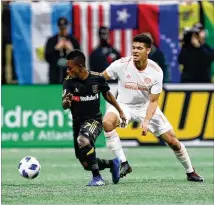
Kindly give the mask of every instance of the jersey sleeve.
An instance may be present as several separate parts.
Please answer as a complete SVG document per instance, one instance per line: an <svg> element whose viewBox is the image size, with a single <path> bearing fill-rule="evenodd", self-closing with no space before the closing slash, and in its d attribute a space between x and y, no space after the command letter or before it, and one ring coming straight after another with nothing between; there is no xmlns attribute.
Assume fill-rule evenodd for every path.
<svg viewBox="0 0 214 205"><path fill-rule="evenodd" d="M158 74L155 79L154 82L153 86L151 88L151 94L158 94L162 92L163 82L163 72L162 72Z"/></svg>
<svg viewBox="0 0 214 205"><path fill-rule="evenodd" d="M105 70L110 78L114 80L118 78L119 64L120 66L119 61L120 60L118 60L114 61L113 63L111 63L109 67L108 66L106 70Z"/></svg>
<svg viewBox="0 0 214 205"><path fill-rule="evenodd" d="M68 80L65 79L63 82L63 86L62 95L62 99L65 99L63 98L67 95L65 94L71 93L72 95L72 92L70 88L69 87Z"/></svg>
<svg viewBox="0 0 214 205"><path fill-rule="evenodd" d="M109 85L108 84L104 78L103 76L101 79L101 81L99 87L99 91L103 93L105 93L109 91L110 89Z"/></svg>

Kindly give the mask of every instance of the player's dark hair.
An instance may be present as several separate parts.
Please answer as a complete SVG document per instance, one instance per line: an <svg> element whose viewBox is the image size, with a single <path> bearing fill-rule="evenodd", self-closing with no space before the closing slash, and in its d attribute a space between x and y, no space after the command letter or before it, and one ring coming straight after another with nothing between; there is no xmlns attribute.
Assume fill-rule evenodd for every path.
<svg viewBox="0 0 214 205"><path fill-rule="evenodd" d="M144 43L145 44L147 48L151 48L152 42L151 38L145 34L140 34L136 35L133 39L133 42L137 42Z"/></svg>
<svg viewBox="0 0 214 205"><path fill-rule="evenodd" d="M71 60L76 61L74 62L78 65L81 65L85 67L85 63L86 59L84 53L77 49L72 50L69 54L68 52L67 59L67 60Z"/></svg>

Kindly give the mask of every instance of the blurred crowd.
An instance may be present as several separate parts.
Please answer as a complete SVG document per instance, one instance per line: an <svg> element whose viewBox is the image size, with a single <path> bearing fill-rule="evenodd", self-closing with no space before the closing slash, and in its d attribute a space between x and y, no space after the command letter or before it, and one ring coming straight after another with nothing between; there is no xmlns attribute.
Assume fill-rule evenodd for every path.
<svg viewBox="0 0 214 205"><path fill-rule="evenodd" d="M209 46L205 41L206 37L206 32L202 24L201 23L197 23L191 28L185 28L184 32L183 33L182 43L182 47L178 57L178 61L182 66L181 84L182 83L211 83L211 64L214 60L214 49Z"/></svg>
<svg viewBox="0 0 214 205"><path fill-rule="evenodd" d="M207 31L205 30L203 22L199 22L191 26L182 30L180 37L180 52L177 60L180 65L181 79L181 83L208 83L212 82L211 65L214 60L214 44L213 47L205 42ZM68 30L69 24L68 19L61 17L57 21L58 30L57 34L48 38L44 49L44 58L49 66L48 78L50 84L60 84L66 75L66 54L73 49L81 49L81 46L75 36L69 34ZM2 78L1 80L2 84L18 84L17 80L16 69L13 53L13 45L11 39L11 30L10 21L11 21L7 2L3 4L2 15L2 63L1 67L2 71ZM122 57L117 49L112 46L109 35L109 28L101 26L97 32L98 45L91 53L88 57L88 61L89 69L97 72L101 72L106 68L114 61ZM149 54L149 58L155 61L163 70L165 83L171 83L169 68L166 62L164 53L154 44L153 44L151 53ZM153 39L152 33L147 33L147 34Z"/></svg>

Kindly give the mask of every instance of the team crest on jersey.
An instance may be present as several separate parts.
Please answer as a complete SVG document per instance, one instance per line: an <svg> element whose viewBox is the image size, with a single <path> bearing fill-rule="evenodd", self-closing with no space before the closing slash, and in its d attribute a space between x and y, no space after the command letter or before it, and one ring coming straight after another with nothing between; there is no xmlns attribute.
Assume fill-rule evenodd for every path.
<svg viewBox="0 0 214 205"><path fill-rule="evenodd" d="M92 85L92 92L94 93L98 93L98 85Z"/></svg>
<svg viewBox="0 0 214 205"><path fill-rule="evenodd" d="M151 79L146 77L144 80L145 83L148 84L151 82Z"/></svg>

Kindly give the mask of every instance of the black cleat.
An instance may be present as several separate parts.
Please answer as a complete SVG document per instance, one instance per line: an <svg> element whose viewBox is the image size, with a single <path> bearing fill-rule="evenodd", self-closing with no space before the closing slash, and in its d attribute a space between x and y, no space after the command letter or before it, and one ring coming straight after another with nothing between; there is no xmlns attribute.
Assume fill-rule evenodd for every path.
<svg viewBox="0 0 214 205"><path fill-rule="evenodd" d="M204 182L204 178L199 175L195 172L195 168L194 171L191 173L187 173L187 180L189 181L200 182Z"/></svg>
<svg viewBox="0 0 214 205"><path fill-rule="evenodd" d="M120 173L120 177L123 178L125 176L127 176L125 175L132 172L132 167L128 164L127 160L126 162L121 163Z"/></svg>

